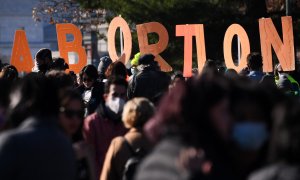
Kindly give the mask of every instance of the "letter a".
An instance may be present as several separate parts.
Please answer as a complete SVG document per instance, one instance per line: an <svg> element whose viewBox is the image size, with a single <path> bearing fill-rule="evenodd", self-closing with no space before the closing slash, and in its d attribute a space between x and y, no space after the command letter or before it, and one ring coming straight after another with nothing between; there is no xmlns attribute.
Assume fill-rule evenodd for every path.
<svg viewBox="0 0 300 180"><path fill-rule="evenodd" d="M16 30L15 35L14 42L12 50L11 60L11 64L15 66L19 72L25 71L26 72L31 72L34 65L33 66L33 61L31 55L30 50L26 36L26 34L24 30Z"/></svg>

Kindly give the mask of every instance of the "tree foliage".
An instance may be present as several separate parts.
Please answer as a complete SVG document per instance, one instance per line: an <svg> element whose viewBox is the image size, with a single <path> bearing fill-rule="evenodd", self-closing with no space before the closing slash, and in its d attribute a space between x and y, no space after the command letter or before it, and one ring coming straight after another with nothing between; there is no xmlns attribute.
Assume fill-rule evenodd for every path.
<svg viewBox="0 0 300 180"><path fill-rule="evenodd" d="M205 41L207 58L222 60L223 58L223 40L227 27L233 23L239 23L245 28L250 38L251 50L254 51L260 51L259 33L258 24L258 19L262 17L268 17L275 13L283 15L282 2L284 0L159 0L89 0L79 0L84 7L92 8L96 8L100 7L109 10L111 16L108 16L108 20L116 16L121 15L130 25L134 29L136 24L156 21L162 23L168 30L170 39L168 48L163 54L169 59L169 63L182 65L183 53L183 37L175 37L175 25L182 24L204 24ZM137 44L136 34L133 33L133 43ZM138 52L137 45L134 45L136 51ZM233 51L236 51L237 47L233 47ZM194 56L196 56L196 52L194 48Z"/></svg>

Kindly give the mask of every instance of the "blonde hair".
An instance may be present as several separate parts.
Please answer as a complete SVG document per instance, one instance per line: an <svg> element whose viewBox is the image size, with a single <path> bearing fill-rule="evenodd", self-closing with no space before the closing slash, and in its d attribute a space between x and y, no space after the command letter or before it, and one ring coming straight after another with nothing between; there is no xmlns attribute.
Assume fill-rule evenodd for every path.
<svg viewBox="0 0 300 180"><path fill-rule="evenodd" d="M127 102L124 107L122 116L122 120L126 128L131 128L133 127L138 128L143 127L143 126L153 115L155 110L154 106L148 99L144 98L133 98L133 99Z"/></svg>

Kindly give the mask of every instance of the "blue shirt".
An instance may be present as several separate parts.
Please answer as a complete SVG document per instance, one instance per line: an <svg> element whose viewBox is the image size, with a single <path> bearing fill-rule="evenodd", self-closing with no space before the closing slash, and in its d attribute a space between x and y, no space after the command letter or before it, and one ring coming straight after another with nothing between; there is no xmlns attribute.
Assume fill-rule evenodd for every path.
<svg viewBox="0 0 300 180"><path fill-rule="evenodd" d="M265 74L263 72L259 71L250 71L250 72L247 76L251 79L256 81L260 81Z"/></svg>

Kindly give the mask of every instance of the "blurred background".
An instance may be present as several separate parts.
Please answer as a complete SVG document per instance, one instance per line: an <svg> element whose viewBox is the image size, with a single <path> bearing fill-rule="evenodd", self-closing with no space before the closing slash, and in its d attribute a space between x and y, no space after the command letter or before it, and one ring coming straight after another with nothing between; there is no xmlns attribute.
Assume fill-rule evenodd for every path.
<svg viewBox="0 0 300 180"><path fill-rule="evenodd" d="M0 58L3 63L9 63L14 37L15 30L20 29L25 30L31 51L32 56L41 48L50 48L53 52L54 57L59 57L55 25L57 23L72 23L76 25L81 29L83 36L83 44L86 49L88 58L88 64L98 65L100 57L107 54L107 41L106 34L110 20L114 17L120 15L126 20L132 30L133 44L132 56L139 51L135 25L148 22L155 21L162 23L167 29L170 37L168 48L161 54L174 69L178 69L182 70L183 58L183 49L184 41L182 37L175 37L175 26L178 24L204 24L205 42L207 59L211 59L220 64L224 64L223 55L223 40L226 29L233 23L237 23L242 25L246 31L250 40L251 51L260 51L260 44L258 23L258 19L262 17L271 17L281 37L281 16L290 15L293 17L294 38L297 62L300 56L298 39L300 34L299 30L300 0L184 0L146 0L48 0L1 0L0 13ZM116 43L117 49L120 54L120 33L116 31ZM154 43L158 41L157 34L149 34L149 39L150 43ZM237 60L237 43L232 43L233 58ZM196 50L194 46L193 53L193 66L197 68L196 59ZM70 62L76 62L76 53L70 53ZM274 61L276 61L276 56L274 53ZM72 35L67 40L72 40Z"/></svg>

